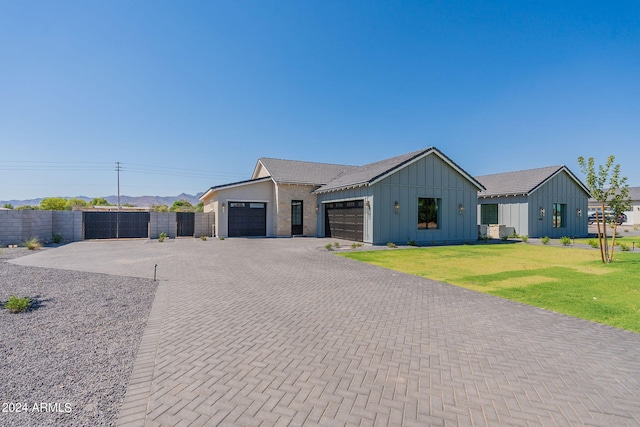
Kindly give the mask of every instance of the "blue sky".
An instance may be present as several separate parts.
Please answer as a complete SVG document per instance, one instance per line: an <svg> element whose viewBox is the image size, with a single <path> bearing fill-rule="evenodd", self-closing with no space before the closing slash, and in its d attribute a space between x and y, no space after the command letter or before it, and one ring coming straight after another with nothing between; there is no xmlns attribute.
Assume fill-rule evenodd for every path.
<svg viewBox="0 0 640 427"><path fill-rule="evenodd" d="M636 1L483 1L170 1L0 1L0 200L56 196L105 196L117 193L115 162L122 162L121 193L131 196L204 192L210 186L249 178L259 156L360 165L431 146L439 148L473 176L562 164L581 176L576 157L594 157L601 164L613 153L632 186L640 186L640 3Z"/></svg>

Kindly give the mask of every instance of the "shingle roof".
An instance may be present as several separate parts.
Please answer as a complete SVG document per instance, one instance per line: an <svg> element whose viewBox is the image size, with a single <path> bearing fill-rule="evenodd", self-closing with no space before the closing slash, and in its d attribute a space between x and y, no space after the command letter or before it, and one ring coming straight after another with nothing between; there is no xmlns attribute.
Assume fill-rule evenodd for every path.
<svg viewBox="0 0 640 427"><path fill-rule="evenodd" d="M442 153L435 147L428 148L419 150L391 158L358 167L344 173L329 182L317 190L316 193L320 193L337 190L372 184L378 179L392 172L417 158L430 153L436 154L457 170L481 189L481 185L473 177L468 174Z"/></svg>
<svg viewBox="0 0 640 427"><path fill-rule="evenodd" d="M524 195L528 195L538 188L549 179L562 170L564 170L588 193L586 187L563 165L503 173L480 176L476 177L479 182L483 184L486 190L479 193L479 197Z"/></svg>
<svg viewBox="0 0 640 427"><path fill-rule="evenodd" d="M629 187L629 196L632 201L640 201L640 187Z"/></svg>
<svg viewBox="0 0 640 427"><path fill-rule="evenodd" d="M357 168L356 166L290 160L267 158L263 157L258 160L266 169L272 178L278 183L288 183L318 185L322 185L327 183L337 176L347 171Z"/></svg>

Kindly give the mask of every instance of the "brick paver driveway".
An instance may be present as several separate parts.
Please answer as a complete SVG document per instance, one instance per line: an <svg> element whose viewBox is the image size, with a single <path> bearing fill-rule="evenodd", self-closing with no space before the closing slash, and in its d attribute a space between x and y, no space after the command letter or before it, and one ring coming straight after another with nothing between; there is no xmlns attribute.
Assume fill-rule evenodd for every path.
<svg viewBox="0 0 640 427"><path fill-rule="evenodd" d="M592 425L605 426L640 425L640 335L615 329L439 283L344 259L324 250L324 239L235 239L203 241L188 239L160 243L153 241L81 242L16 260L34 265L146 277L153 277L153 265L157 263L160 284L119 418L119 425L178 426L225 425L267 426L274 425L514 425Z"/></svg>

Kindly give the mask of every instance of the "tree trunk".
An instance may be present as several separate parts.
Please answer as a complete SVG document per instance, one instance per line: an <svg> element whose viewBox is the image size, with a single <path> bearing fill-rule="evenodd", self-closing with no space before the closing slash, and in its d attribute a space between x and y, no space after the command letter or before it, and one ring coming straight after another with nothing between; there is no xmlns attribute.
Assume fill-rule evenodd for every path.
<svg viewBox="0 0 640 427"><path fill-rule="evenodd" d="M607 236L607 226L605 214L605 206L603 202L602 206L603 228L603 242L604 254L604 258L603 262L608 263L609 261L609 254Z"/></svg>
<svg viewBox="0 0 640 427"><path fill-rule="evenodd" d="M599 248L600 250L602 262L605 263L605 258L603 246L602 235L600 227L600 216L598 212L596 212L596 219L598 238ZM603 223L604 221L604 215L603 217Z"/></svg>
<svg viewBox="0 0 640 427"><path fill-rule="evenodd" d="M609 257L608 261L609 263L612 262L613 258L615 241L616 236L617 232L617 217L615 223L614 221L614 226L612 239L611 248L609 253Z"/></svg>

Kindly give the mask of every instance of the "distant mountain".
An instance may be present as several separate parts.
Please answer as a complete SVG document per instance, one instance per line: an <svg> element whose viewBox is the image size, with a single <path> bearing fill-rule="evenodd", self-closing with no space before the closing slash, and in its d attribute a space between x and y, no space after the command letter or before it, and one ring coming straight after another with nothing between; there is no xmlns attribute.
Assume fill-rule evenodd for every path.
<svg viewBox="0 0 640 427"><path fill-rule="evenodd" d="M121 205L130 204L139 207L150 207L154 205L166 205L170 207L176 200L187 200L193 205L199 204L199 198L205 193L200 193L193 195L183 193L176 196L138 196L136 197L121 195L120 200ZM26 205L35 206L39 205L43 198L37 198L39 199L21 200L14 200L0 201L0 208L6 204L10 204L15 208ZM111 204L116 205L118 198L114 195L103 197ZM74 197L62 197L66 199L75 198L84 200L88 202L94 197L78 196Z"/></svg>

